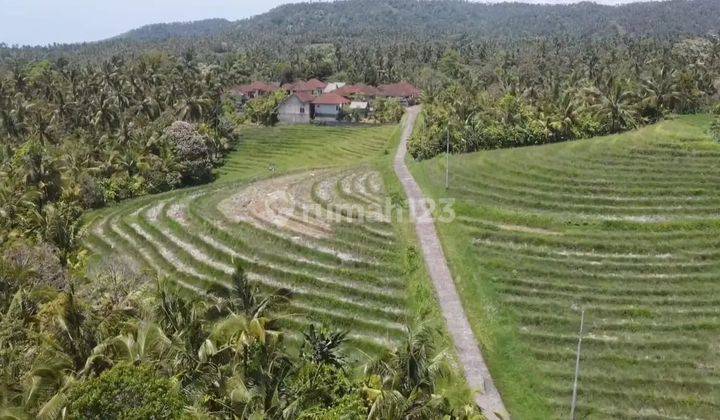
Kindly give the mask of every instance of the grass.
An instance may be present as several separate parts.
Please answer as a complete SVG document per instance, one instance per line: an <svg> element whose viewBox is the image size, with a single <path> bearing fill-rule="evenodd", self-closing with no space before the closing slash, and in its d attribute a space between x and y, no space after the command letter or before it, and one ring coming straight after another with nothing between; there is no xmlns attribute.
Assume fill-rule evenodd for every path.
<svg viewBox="0 0 720 420"><path fill-rule="evenodd" d="M444 191L445 158L411 164L411 169L426 193L434 198L455 198L456 221L438 227L470 320L508 407L515 418L568 418L581 307L587 311L579 388L579 418L714 418L720 407L720 340L720 251L720 146L708 137L709 117L688 115L629 133L568 143L485 152L451 157L451 189Z"/></svg>
<svg viewBox="0 0 720 420"><path fill-rule="evenodd" d="M295 199L291 212L294 218L304 205L316 205L331 214L353 214L346 210L347 204L369 208L373 205L385 206L387 196L401 196L401 189L391 170L391 157L399 141L400 129L396 126L324 127L295 126L270 128L244 128L242 144L228 158L217 181L209 185L166 193L131 201L90 214L86 228L85 245L99 258L112 254L123 254L167 278L183 293L196 296L227 285L235 262L241 261L252 281L267 292L286 287L294 293L283 318L291 336L298 338L300 329L311 323L322 323L336 329L348 329L353 349L351 359L360 360L398 345L407 326L421 319L441 325L441 317L421 259L415 251L417 245L407 217L398 225L386 220L336 222L329 229L321 219L293 219L285 226L276 225L266 209L257 211L245 201L249 196L261 200L276 191L285 191ZM452 375L440 385L454 402L469 401L469 393L463 381ZM449 347L447 336L438 337L438 347Z"/></svg>
<svg viewBox="0 0 720 420"><path fill-rule="evenodd" d="M320 168L349 166L372 161L387 150L389 154L388 141L397 127L391 125L371 126L350 126L332 127L297 125L293 126L262 127L250 126L242 128L242 139L236 151L230 155L225 164L219 171L219 182L228 181L250 181L267 178L282 173Z"/></svg>

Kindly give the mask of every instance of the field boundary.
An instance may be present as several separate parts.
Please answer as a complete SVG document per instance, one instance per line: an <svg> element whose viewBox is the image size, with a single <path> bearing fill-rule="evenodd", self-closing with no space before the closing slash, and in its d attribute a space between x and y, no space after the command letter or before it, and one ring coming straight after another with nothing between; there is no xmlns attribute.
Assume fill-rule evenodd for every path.
<svg viewBox="0 0 720 420"><path fill-rule="evenodd" d="M489 420L509 418L501 397L495 385L464 310L438 236L432 217L424 217L411 213L427 268L436 291L441 309L469 386L474 393L475 401ZM424 203L425 196L410 172L405 162L407 154L407 144L412 132L421 107L409 107L400 144L394 159L394 169L410 201L414 203ZM423 204L417 210L427 213L429 208Z"/></svg>

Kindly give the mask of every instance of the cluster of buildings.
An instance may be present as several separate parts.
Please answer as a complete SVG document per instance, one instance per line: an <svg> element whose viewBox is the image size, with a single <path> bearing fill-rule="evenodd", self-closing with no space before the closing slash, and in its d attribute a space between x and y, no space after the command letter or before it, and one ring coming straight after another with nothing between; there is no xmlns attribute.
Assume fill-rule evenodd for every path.
<svg viewBox="0 0 720 420"><path fill-rule="evenodd" d="M292 124L307 124L312 121L329 122L338 120L344 111L350 111L355 110L366 115L372 111L373 102L378 98L389 98L396 99L406 106L417 102L421 93L419 89L407 82L377 86L377 87L362 84L352 85L340 82L326 83L317 79L306 80L280 85L257 81L231 89L231 93L249 100L271 94L279 90L285 90L289 95L278 107L278 118L281 123Z"/></svg>

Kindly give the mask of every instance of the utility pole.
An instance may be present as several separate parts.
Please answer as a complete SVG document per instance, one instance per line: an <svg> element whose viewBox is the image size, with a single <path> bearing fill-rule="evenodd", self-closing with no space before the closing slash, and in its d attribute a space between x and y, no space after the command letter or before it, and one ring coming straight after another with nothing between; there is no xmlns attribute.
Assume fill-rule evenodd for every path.
<svg viewBox="0 0 720 420"><path fill-rule="evenodd" d="M572 397L571 412L571 420L575 420L576 417L575 414L577 398L577 391L578 381L580 369L580 364L581 348L583 332L584 324L584 315L585 311L583 308L581 315L580 331L578 341L576 361L575 373L573 389Z"/></svg>
<svg viewBox="0 0 720 420"><path fill-rule="evenodd" d="M449 126L446 129L446 172L445 189L448 190L449 188L449 165L450 147Z"/></svg>

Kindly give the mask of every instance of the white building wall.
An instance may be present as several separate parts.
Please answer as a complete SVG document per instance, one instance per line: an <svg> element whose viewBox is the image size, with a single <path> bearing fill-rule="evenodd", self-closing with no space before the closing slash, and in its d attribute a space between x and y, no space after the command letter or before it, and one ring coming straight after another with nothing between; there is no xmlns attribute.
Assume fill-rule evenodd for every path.
<svg viewBox="0 0 720 420"><path fill-rule="evenodd" d="M337 117L341 109L341 105L315 105L315 116L324 116L326 117L331 116Z"/></svg>
<svg viewBox="0 0 720 420"><path fill-rule="evenodd" d="M310 104L301 102L295 95L290 97L278 107L278 119L281 123L292 124L306 124L310 123Z"/></svg>

